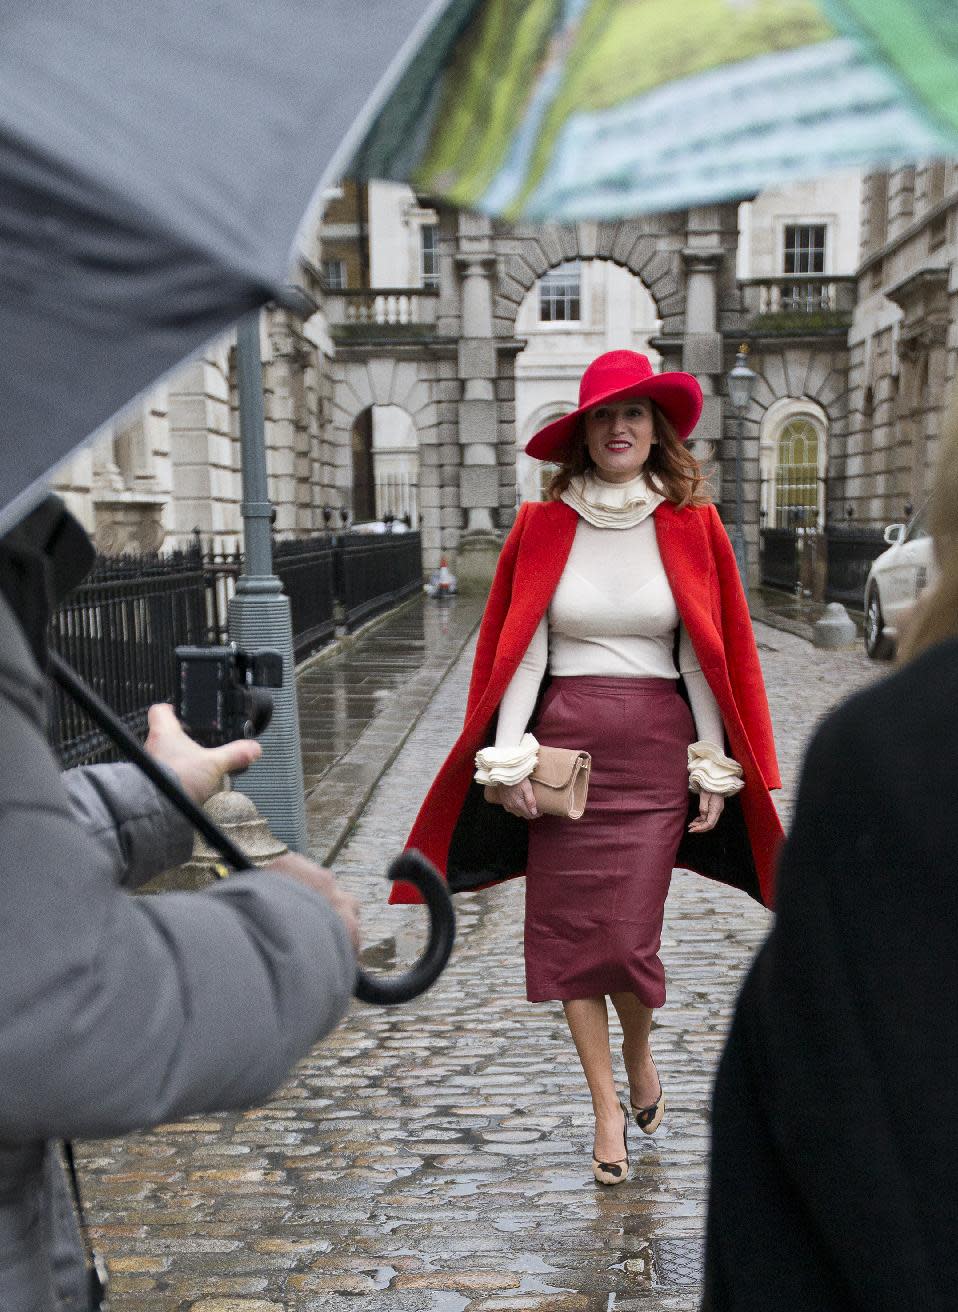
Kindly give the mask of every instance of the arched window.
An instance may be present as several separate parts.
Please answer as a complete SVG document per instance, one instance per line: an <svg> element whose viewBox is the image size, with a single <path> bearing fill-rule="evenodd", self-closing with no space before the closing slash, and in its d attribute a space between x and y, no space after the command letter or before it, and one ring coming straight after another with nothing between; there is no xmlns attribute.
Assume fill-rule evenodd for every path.
<svg viewBox="0 0 958 1312"><path fill-rule="evenodd" d="M818 525L820 514L820 467L823 454L822 445L823 436L811 418L804 415L796 415L786 421L778 432L775 454L774 495L775 525L779 527L813 528Z"/></svg>
<svg viewBox="0 0 958 1312"><path fill-rule="evenodd" d="M539 500L545 500L549 486L555 474L557 473L559 466L550 462L541 462L539 469Z"/></svg>

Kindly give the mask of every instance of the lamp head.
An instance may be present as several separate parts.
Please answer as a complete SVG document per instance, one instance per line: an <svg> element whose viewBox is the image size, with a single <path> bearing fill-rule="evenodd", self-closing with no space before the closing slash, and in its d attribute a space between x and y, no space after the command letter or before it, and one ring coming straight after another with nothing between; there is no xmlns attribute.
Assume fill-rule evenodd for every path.
<svg viewBox="0 0 958 1312"><path fill-rule="evenodd" d="M732 406L736 411L744 412L750 401L753 386L757 375L747 365L748 346L743 342L738 351L735 364L727 376L728 390Z"/></svg>

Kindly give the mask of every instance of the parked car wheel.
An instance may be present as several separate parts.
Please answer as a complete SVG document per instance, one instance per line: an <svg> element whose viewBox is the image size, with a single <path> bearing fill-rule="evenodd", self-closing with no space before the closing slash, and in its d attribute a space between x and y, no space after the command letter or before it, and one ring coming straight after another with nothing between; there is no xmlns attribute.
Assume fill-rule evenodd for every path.
<svg viewBox="0 0 958 1312"><path fill-rule="evenodd" d="M884 622L877 587L870 590L866 603L864 630L864 642L867 655L874 660L888 660L894 656L894 644L884 631Z"/></svg>

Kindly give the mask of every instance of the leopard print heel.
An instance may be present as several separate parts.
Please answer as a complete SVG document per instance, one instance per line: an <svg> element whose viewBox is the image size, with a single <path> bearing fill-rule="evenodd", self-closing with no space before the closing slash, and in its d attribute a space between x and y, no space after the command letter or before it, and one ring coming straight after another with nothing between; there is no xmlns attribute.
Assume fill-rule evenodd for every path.
<svg viewBox="0 0 958 1312"><path fill-rule="evenodd" d="M596 1183L608 1186L612 1186L622 1183L627 1177L630 1164L628 1150L628 1114L622 1105L623 1119L623 1133L625 1149L625 1157L615 1162L601 1162L593 1154L592 1161L593 1175Z"/></svg>
<svg viewBox="0 0 958 1312"><path fill-rule="evenodd" d="M665 1100L660 1078L659 1080L659 1093L655 1102L647 1106L639 1108L630 1102L630 1106L635 1122L642 1132L648 1135L654 1134L661 1124L664 1116L665 1106Z"/></svg>

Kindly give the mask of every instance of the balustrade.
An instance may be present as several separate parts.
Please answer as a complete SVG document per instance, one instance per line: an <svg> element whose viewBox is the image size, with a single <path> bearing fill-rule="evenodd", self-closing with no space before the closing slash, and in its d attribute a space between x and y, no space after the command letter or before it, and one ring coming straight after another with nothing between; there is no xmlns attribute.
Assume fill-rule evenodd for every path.
<svg viewBox="0 0 958 1312"><path fill-rule="evenodd" d="M438 290L430 288L380 288L376 289L332 289L324 294L324 306L330 326L349 328L367 326L380 328L417 329L432 327L436 324L438 305Z"/></svg>

